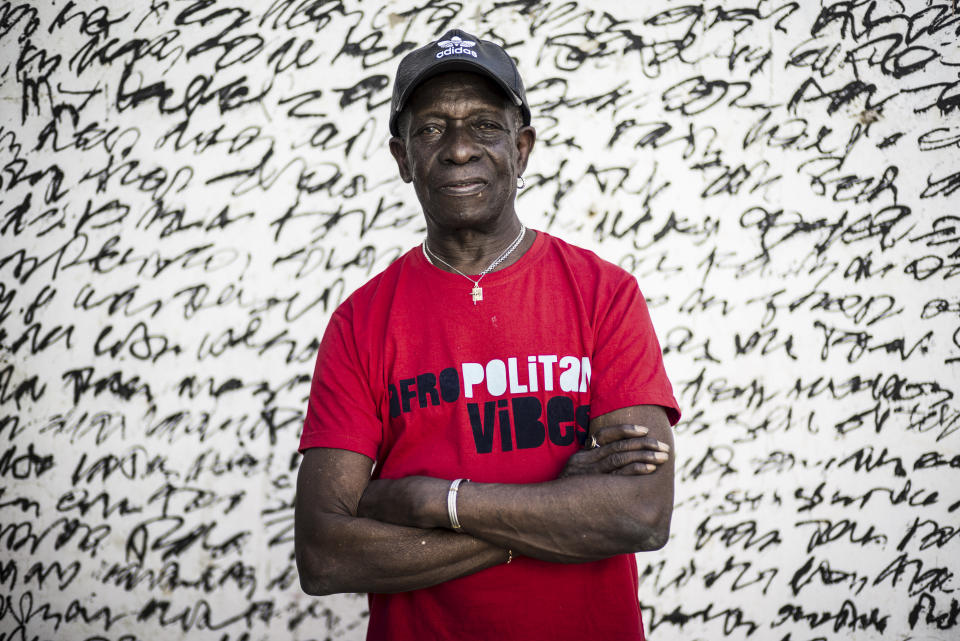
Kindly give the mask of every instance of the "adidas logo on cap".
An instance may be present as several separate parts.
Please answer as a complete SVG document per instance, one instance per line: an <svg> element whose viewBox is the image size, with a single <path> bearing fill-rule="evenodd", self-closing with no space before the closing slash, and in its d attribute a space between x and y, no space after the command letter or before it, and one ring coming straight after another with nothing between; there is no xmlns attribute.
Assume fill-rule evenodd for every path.
<svg viewBox="0 0 960 641"><path fill-rule="evenodd" d="M462 39L458 36L454 35L450 40L442 40L437 42L437 46L443 49L434 56L438 59L447 56L457 54L465 54L476 58L478 54L472 49L476 44L476 42Z"/></svg>

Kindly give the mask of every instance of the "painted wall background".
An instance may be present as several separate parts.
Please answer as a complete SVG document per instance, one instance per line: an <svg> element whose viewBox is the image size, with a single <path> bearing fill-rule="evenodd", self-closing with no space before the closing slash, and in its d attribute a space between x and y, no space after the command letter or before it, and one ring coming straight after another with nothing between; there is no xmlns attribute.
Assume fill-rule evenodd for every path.
<svg viewBox="0 0 960 641"><path fill-rule="evenodd" d="M589 247L634 273L648 298L684 418L676 428L678 495L671 542L663 551L640 555L640 597L651 640L957 639L960 542L960 98L960 13L950 1L494 2L384 2L156 0L149 2L0 2L0 639L223 640L363 638L366 601L357 595L310 599L299 592L292 557L292 503L298 439L318 339L332 310L348 293L422 238L423 227L412 189L399 180L385 144L392 73L404 52L456 26L505 44L524 73L539 139L517 206L525 224Z"/></svg>

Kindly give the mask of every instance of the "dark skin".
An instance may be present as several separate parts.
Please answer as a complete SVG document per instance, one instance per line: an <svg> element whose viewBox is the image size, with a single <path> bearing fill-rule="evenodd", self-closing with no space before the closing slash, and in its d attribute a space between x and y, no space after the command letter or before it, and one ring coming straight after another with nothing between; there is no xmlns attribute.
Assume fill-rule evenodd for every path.
<svg viewBox="0 0 960 641"><path fill-rule="evenodd" d="M303 589L312 595L345 592L397 592L423 588L506 562L508 551L552 562L582 562L661 547L667 542L673 503L673 439L664 408L646 405L623 408L591 419L589 430L601 447L574 452L557 480L533 485L463 483L456 506L465 535L450 530L446 502L450 480L421 476L392 480L370 480L372 461L366 456L345 450L314 448L305 453L299 473L296 502L296 556ZM514 209L517 176L524 170L536 136L530 126L518 126L515 109L494 84L475 74L455 72L434 77L417 87L403 119L402 137L390 139L390 148L403 179L413 183L424 212L430 249L465 273L478 274L514 240L521 227ZM515 262L532 244L536 234L528 232L522 244L500 268Z"/></svg>

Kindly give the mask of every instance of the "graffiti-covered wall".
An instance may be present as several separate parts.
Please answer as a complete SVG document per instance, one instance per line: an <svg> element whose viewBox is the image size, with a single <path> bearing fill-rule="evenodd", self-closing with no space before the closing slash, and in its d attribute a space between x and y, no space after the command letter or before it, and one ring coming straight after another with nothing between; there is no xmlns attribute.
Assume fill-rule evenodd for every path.
<svg viewBox="0 0 960 641"><path fill-rule="evenodd" d="M293 561L292 506L298 440L318 340L333 309L347 294L423 238L424 227L412 189L400 181L386 145L391 78L401 55L455 27L504 44L524 74L538 139L517 205L523 223L592 249L636 275L647 297L684 418L677 427L677 500L670 543L663 550L639 555L640 597L652 641L703 639L954 639L960 632L960 402L960 12L951 0L646 2L214 0L0 2L0 639L139 640L361 639L367 601L360 595L313 598L300 593Z"/></svg>

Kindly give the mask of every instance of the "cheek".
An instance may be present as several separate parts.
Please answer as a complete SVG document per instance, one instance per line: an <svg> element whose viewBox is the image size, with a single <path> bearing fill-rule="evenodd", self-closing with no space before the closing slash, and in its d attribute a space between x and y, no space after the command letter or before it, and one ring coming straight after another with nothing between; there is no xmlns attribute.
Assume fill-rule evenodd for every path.
<svg viewBox="0 0 960 641"><path fill-rule="evenodd" d="M503 164L501 168L502 180L505 187L508 191L512 188L517 176L517 163L511 160Z"/></svg>
<svg viewBox="0 0 960 641"><path fill-rule="evenodd" d="M429 172L429 168L432 164L432 160L429 156L422 154L411 154L408 158L408 165L412 176L422 179L426 177Z"/></svg>
<svg viewBox="0 0 960 641"><path fill-rule="evenodd" d="M515 174L516 170L519 165L519 154L515 147L511 145L504 145L503 149L499 150L500 156L504 161L500 164L504 167L504 171L509 174L511 173Z"/></svg>
<svg viewBox="0 0 960 641"><path fill-rule="evenodd" d="M428 202L432 200L432 195L428 185L429 184L427 167L421 163L414 162L410 166L410 170L412 182L418 200L423 203Z"/></svg>

